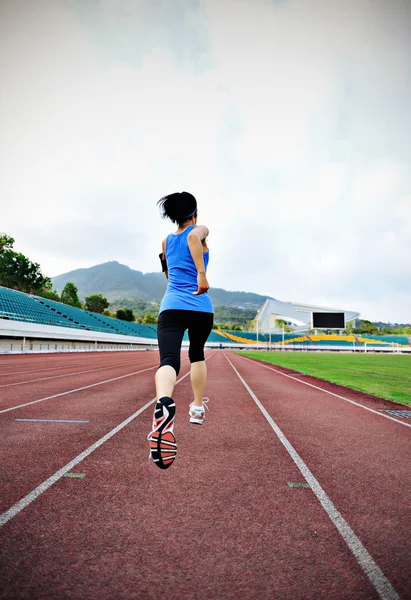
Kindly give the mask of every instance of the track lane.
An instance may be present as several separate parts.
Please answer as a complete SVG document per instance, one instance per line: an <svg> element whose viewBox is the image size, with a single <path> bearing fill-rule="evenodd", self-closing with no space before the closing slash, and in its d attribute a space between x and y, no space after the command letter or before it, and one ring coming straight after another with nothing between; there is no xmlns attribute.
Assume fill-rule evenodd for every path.
<svg viewBox="0 0 411 600"><path fill-rule="evenodd" d="M74 381L67 378L53 379L49 379L37 382L8 387L0 389L1 394L0 409L0 416L11 409L18 409L18 407L37 401L41 399L66 393L71 390L87 386L96 385L100 382L113 378L125 376L138 370L146 368L153 368L159 365L157 352L155 355L142 359L141 362L135 362L135 366L112 366L109 363L104 371L97 371L87 372L73 376Z"/></svg>
<svg viewBox="0 0 411 600"><path fill-rule="evenodd" d="M48 371L54 371L58 372L60 370L73 368L78 367L84 367L84 363L78 363L69 365L55 366L51 366L35 368L26 368L25 370L11 371L7 371L1 363L1 359L0 357L1 370L0 377L10 377L14 375L42 373Z"/></svg>
<svg viewBox="0 0 411 600"><path fill-rule="evenodd" d="M289 488L286 482L300 480L299 472L236 376L228 370L226 358L218 351L208 363L209 377L206 392L211 398L205 426L188 424L188 404L192 400L188 379L176 387L177 420L175 429L179 450L176 462L168 471L162 471L148 463L146 436L151 426L152 413L148 410L79 464L76 470L86 474L85 479L62 479L5 526L7 533L3 550L8 566L0 575L2 586L19 597L98 598L169 598L273 599L324 598L366 600L378 597L310 490ZM35 560L31 553L34 546L37 551Z"/></svg>
<svg viewBox="0 0 411 600"><path fill-rule="evenodd" d="M67 458L81 445L87 444L111 428L120 420L128 417L135 408L146 402L154 393L154 369L108 383L93 389L84 390L65 396L63 402L51 404L41 403L26 407L18 412L18 418L88 420L90 423L16 422L16 414L13 412L3 415L0 454L2 458L2 494L0 500L1 511L5 509L31 487L38 485L44 476L44 465L53 471L61 461L61 456ZM189 367L188 361L182 359L182 373L186 373Z"/></svg>
<svg viewBox="0 0 411 600"><path fill-rule="evenodd" d="M107 351L80 353L52 353L42 356L32 353L24 354L25 362L18 364L6 364L6 355L0 354L0 370L2 373L12 369L18 369L18 373L23 369L34 371L42 369L47 369L54 366L62 365L81 366L86 362L91 363L104 362L109 355L114 359L123 360L134 355L143 355L151 351L149 350L134 351Z"/></svg>
<svg viewBox="0 0 411 600"><path fill-rule="evenodd" d="M377 414L381 417L402 424L411 429L411 425L407 419L402 417L394 417L382 412L388 409L408 409L409 407L393 401L378 397L350 388L328 382L303 373L294 372L293 370L275 366L270 363L245 356L242 357L249 361L253 362L266 369L299 383L301 385L310 387L319 391L333 396L343 401L360 407L364 410Z"/></svg>
<svg viewBox="0 0 411 600"><path fill-rule="evenodd" d="M6 368L10 369L15 368L29 368L34 361L39 367L47 367L50 363L62 361L81 364L82 360L95 360L102 359L105 355L120 356L124 356L136 353L145 353L146 350L115 351L105 350L103 351L93 351L79 352L81 351L65 352L35 353L31 352L15 355L0 354L0 361L1 369Z"/></svg>
<svg viewBox="0 0 411 600"><path fill-rule="evenodd" d="M411 432L400 423L393 422L313 388L308 387L260 366L258 362L233 354L230 358L235 366L317 478L336 506L349 523L395 588L405 598L411 598L411 538L409 534L411 530L411 479L409 466L411 462Z"/></svg>
<svg viewBox="0 0 411 600"><path fill-rule="evenodd" d="M56 379L60 379L84 374L94 372L103 371L107 369L108 365L106 362L103 366L99 362L99 366L93 365L80 365L76 367L57 367L53 369L53 373L34 373L14 374L6 379L0 380L0 391L5 388L9 387L13 387L25 384L34 383ZM127 362L126 361L116 364L110 363L109 365L111 369L126 367L138 364L135 360ZM31 377L30 380L26 378ZM62 372L63 370L68 372Z"/></svg>
<svg viewBox="0 0 411 600"><path fill-rule="evenodd" d="M31 354L23 355L24 362L12 363L7 362L8 355L0 355L0 381L5 377L16 374L33 373L46 371L56 369L61 369L75 367L81 367L88 363L97 366L103 366L110 358L114 362L119 363L132 360L132 356L147 355L157 350L153 350L127 351L118 351L114 352L108 351L78 353L52 353L45 355Z"/></svg>
<svg viewBox="0 0 411 600"><path fill-rule="evenodd" d="M2 415L2 433L0 444L2 492L0 500L0 510L4 510L29 488L38 485L44 477L44 464L54 471L61 462L60 452L66 459L81 445L87 444L130 415L131 412L144 403L155 394L154 375L158 362L155 366L131 376L120 379L60 397L60 402L51 403L47 402L35 404ZM182 374L188 373L189 365L185 352L182 357ZM49 422L20 422L15 419L47 419ZM89 421L87 423L56 423L51 420Z"/></svg>
<svg viewBox="0 0 411 600"><path fill-rule="evenodd" d="M1 510L4 510L58 469L59 467L103 435L116 424L128 416L154 395L154 371L147 371L138 375L65 396L60 402L36 404L21 410L3 415L2 424L2 434L0 442L2 492L0 502ZM88 423L16 422L15 418L34 418L88 420Z"/></svg>

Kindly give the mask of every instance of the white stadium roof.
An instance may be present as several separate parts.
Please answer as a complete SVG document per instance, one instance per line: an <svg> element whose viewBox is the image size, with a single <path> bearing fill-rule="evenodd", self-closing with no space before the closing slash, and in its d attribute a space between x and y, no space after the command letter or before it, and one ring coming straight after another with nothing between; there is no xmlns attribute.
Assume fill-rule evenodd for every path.
<svg viewBox="0 0 411 600"><path fill-rule="evenodd" d="M311 327L311 316L313 312L328 312L332 313L337 312L344 312L346 323L354 320L359 317L359 313L338 308L332 308L294 302L284 302L272 299L267 299L257 314L256 319L258 322L258 329L265 333L282 331L275 323L276 320L283 320L291 327L293 331L304 331Z"/></svg>

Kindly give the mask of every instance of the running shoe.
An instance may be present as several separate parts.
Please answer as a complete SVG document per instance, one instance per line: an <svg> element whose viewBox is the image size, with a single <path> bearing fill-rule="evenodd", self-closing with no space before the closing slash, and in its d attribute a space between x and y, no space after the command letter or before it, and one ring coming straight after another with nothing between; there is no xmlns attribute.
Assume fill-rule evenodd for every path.
<svg viewBox="0 0 411 600"><path fill-rule="evenodd" d="M206 403L210 400L206 397L207 398L203 398L201 407L194 406L194 402L191 403L189 408L190 422L198 424L203 424L205 417L205 409L210 410Z"/></svg>
<svg viewBox="0 0 411 600"><path fill-rule="evenodd" d="M168 469L176 458L177 446L173 432L175 415L175 403L171 398L165 397L158 400L155 407L153 419L153 425L152 430L148 437L150 449L150 456L158 467L162 469Z"/></svg>

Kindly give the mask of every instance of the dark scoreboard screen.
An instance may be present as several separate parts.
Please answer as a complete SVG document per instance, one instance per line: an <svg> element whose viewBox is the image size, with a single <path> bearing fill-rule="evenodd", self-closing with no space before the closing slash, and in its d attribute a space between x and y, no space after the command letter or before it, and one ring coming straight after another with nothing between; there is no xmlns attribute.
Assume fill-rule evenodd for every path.
<svg viewBox="0 0 411 600"><path fill-rule="evenodd" d="M312 327L315 329L345 329L345 316L344 312L312 312Z"/></svg>

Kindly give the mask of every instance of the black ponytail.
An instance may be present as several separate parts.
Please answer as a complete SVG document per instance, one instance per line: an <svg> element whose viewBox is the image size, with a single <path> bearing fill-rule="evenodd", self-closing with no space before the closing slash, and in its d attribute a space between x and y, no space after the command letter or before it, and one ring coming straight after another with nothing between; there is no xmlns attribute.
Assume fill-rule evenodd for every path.
<svg viewBox="0 0 411 600"><path fill-rule="evenodd" d="M172 222L177 224L180 226L195 214L197 207L197 202L194 196L188 192L182 191L184 192L178 192L162 197L157 203L160 207L162 218L169 218Z"/></svg>

